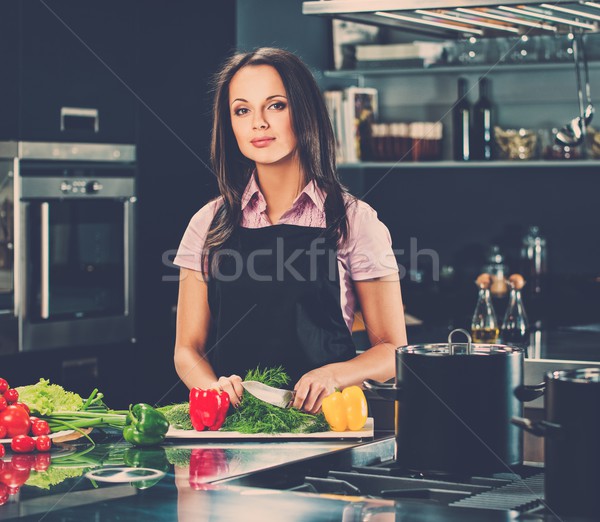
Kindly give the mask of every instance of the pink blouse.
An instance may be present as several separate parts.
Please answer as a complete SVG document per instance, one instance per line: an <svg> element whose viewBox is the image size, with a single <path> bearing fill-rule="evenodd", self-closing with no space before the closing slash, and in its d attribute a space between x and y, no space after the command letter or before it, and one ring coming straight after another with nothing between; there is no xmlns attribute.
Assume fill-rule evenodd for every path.
<svg viewBox="0 0 600 522"><path fill-rule="evenodd" d="M347 242L337 250L337 258L340 277L340 295L342 314L350 332L354 321L354 312L356 308L356 294L352 282L376 278L396 273L398 268L391 246L391 239L388 229L377 217L377 213L366 203L356 199L354 204L349 205L347 211L349 228ZM203 272L201 265L202 251L211 221L222 201L222 196L203 206L192 218L182 238L174 263L180 267ZM300 226L326 228L326 219L324 206L325 194L312 180L294 201L291 208L282 215L278 223ZM266 211L266 201L254 176L252 176L242 196L242 227L257 228L272 226Z"/></svg>

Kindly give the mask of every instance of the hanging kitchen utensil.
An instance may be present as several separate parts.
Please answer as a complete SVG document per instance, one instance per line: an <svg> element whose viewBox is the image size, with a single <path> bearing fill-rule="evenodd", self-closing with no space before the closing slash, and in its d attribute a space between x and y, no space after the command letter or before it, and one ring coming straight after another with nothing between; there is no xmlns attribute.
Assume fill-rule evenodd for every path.
<svg viewBox="0 0 600 522"><path fill-rule="evenodd" d="M584 43L584 37L581 32L578 36L579 40L578 44L584 71L585 89L585 100L584 119L585 127L589 126L593 118L595 110L591 97L591 93L589 75L589 70L587 56Z"/></svg>
<svg viewBox="0 0 600 522"><path fill-rule="evenodd" d="M396 350L396 384L365 381L364 386L385 398L396 399L396 425L397 461L401 466L414 471L464 475L506 471L508 467L522 463L524 435L510 422L515 413L523 410L522 400L533 400L543 394L543 387L524 386L524 353L522 349L498 344L472 344L470 334L464 330L455 330L450 333L447 344L429 344L400 347ZM456 343L452 337L460 332L467 337L468 343Z"/></svg>
<svg viewBox="0 0 600 522"><path fill-rule="evenodd" d="M579 107L579 116L575 117L556 134L556 139L561 143L573 147L577 146L583 143L585 139L585 105L584 96L582 88L580 46L577 38L571 34L573 43L572 42L573 59L575 67L578 103Z"/></svg>

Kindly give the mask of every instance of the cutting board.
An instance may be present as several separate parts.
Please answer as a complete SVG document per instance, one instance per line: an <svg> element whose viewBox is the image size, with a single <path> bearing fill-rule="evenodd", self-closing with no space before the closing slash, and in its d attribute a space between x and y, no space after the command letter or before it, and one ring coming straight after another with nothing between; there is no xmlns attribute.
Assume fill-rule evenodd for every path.
<svg viewBox="0 0 600 522"><path fill-rule="evenodd" d="M283 439L290 440L319 440L330 439L334 440L347 439L358 439L374 437L374 423L373 418L369 417L363 429L359 431L348 431L342 432L330 431L310 433L283 433L271 434L263 433L251 434L229 431L205 431L185 430L177 429L170 427L166 435L167 439L237 440L243 439L248 440L262 439L265 440L279 440Z"/></svg>

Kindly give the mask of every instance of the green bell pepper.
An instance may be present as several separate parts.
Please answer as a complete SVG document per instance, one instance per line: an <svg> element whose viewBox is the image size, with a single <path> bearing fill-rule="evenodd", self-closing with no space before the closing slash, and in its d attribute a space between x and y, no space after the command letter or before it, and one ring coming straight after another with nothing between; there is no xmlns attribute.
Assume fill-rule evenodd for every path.
<svg viewBox="0 0 600 522"><path fill-rule="evenodd" d="M160 444L164 439L169 427L169 423L164 415L149 405L144 403L139 403L134 406L130 406L127 423L123 431L123 436L126 441L137 446L150 446Z"/></svg>

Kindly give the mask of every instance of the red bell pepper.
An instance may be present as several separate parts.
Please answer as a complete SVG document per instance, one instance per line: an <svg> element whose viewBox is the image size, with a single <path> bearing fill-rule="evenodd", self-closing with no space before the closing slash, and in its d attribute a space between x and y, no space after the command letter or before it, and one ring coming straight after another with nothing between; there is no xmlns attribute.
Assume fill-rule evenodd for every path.
<svg viewBox="0 0 600 522"><path fill-rule="evenodd" d="M221 427L225 420L230 403L229 395L225 392L214 389L205 390L198 388L193 388L190 392L189 398L190 408L190 419L195 430L202 431L206 428L212 431L216 431Z"/></svg>

